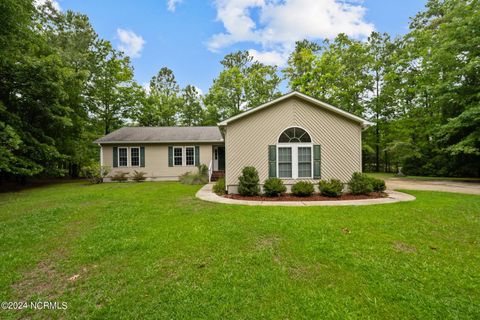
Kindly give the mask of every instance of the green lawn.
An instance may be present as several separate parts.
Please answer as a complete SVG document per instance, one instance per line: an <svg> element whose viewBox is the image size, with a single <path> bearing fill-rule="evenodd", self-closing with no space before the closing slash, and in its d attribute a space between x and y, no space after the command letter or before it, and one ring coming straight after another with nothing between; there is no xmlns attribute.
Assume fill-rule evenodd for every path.
<svg viewBox="0 0 480 320"><path fill-rule="evenodd" d="M310 318L437 319L480 318L480 196L414 191L417 201L395 204L355 207L253 207L221 205L200 201L193 196L199 187L173 183L159 183L86 185L82 183L67 183L0 195L0 301L66 301L69 309L58 311L0 311L0 319L21 318L77 318L120 319L124 318L283 319ZM76 280L68 279L77 274Z"/></svg>
<svg viewBox="0 0 480 320"><path fill-rule="evenodd" d="M479 182L480 184L480 178L464 177L440 177L418 176L411 176L397 177L395 174L391 173L385 173L379 172L381 173L367 173L367 175L382 179L397 178L407 179L418 180L423 180L427 181L432 180L458 181L475 182Z"/></svg>

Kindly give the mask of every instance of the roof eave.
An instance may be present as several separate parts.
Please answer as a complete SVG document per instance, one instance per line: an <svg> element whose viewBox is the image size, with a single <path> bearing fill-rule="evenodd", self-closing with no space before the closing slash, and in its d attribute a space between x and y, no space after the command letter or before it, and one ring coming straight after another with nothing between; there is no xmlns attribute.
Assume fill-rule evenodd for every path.
<svg viewBox="0 0 480 320"><path fill-rule="evenodd" d="M278 98L257 107L256 107L225 120L217 124L219 126L225 126L229 123L250 114L270 106L278 102L289 98L295 96L302 98L318 106L321 106L335 113L342 115L346 118L360 123L364 128L374 124L360 117L356 116L341 109L306 95L296 91L294 91Z"/></svg>
<svg viewBox="0 0 480 320"><path fill-rule="evenodd" d="M173 141L130 141L126 140L120 141L100 141L96 140L92 143L101 144L135 144L133 143L142 144L154 144L152 143L158 144L162 144L173 143L171 144L178 143L222 143L224 142L223 138L222 140L193 140Z"/></svg>

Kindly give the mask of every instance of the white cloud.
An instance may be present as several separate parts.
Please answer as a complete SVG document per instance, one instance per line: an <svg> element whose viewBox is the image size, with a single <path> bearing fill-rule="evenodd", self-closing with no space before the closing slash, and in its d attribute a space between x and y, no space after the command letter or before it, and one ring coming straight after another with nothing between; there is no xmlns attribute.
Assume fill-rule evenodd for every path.
<svg viewBox="0 0 480 320"><path fill-rule="evenodd" d="M53 8L57 10L57 11L61 11L62 10L60 5L57 1L53 0L34 0L33 5L38 8L39 7L49 2L52 4Z"/></svg>
<svg viewBox="0 0 480 320"><path fill-rule="evenodd" d="M169 11L174 12L176 10L176 6L182 2L184 0L167 0L167 8Z"/></svg>
<svg viewBox="0 0 480 320"><path fill-rule="evenodd" d="M225 32L213 35L207 45L211 51L216 51L239 42L251 42L261 46L261 51L249 50L253 55L267 63L275 63L281 65L285 63L288 57L288 53L292 50L296 41L304 39L314 40L319 39L332 38L341 32L356 38L363 38L369 35L374 29L373 24L367 23L364 19L365 10L360 1L352 1L348 2L337 0L215 0L214 4L217 10L217 18L224 26Z"/></svg>
<svg viewBox="0 0 480 320"><path fill-rule="evenodd" d="M148 95L149 95L151 91L150 87L150 83L148 82L144 82L142 85L143 88L147 94Z"/></svg>
<svg viewBox="0 0 480 320"><path fill-rule="evenodd" d="M268 51L258 51L254 49L249 49L251 50L248 50L251 56L256 60L265 64L270 65L274 65L281 66L288 60L288 56L289 52L285 50L275 51L276 50Z"/></svg>
<svg viewBox="0 0 480 320"><path fill-rule="evenodd" d="M118 45L118 49L124 52L128 55L132 57L140 57L140 54L145 44L145 40L141 36L136 34L132 31L119 28L117 28L117 36L120 40L120 44Z"/></svg>
<svg viewBox="0 0 480 320"><path fill-rule="evenodd" d="M204 91L200 88L198 86L194 86L199 95L202 96L204 93Z"/></svg>

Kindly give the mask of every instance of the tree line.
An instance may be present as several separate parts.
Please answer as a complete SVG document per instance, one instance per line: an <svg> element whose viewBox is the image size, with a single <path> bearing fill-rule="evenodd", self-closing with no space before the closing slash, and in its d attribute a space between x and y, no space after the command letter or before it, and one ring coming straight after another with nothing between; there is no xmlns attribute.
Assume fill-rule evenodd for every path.
<svg viewBox="0 0 480 320"><path fill-rule="evenodd" d="M98 160L98 148L91 143L94 139L125 125L156 126L186 126L211 125L279 96L281 81L286 81L290 90L299 91L371 120L376 124L363 132L363 170L392 172L401 167L406 174L427 175L480 176L480 45L480 13L478 1L456 0L429 0L425 9L411 20L409 33L393 39L388 34L372 33L366 41L359 41L342 34L331 40L316 42L305 40L297 42L286 67L282 69L255 61L247 51L239 51L226 55L220 62L223 67L206 94L201 95L195 86L179 87L172 70L164 66L151 80L147 89L135 82L133 69L129 57L98 36L85 15L70 11L58 12L48 3L39 7L29 0L3 0L0 5L0 16L3 22L0 32L0 178L39 176L78 176L80 168Z"/></svg>

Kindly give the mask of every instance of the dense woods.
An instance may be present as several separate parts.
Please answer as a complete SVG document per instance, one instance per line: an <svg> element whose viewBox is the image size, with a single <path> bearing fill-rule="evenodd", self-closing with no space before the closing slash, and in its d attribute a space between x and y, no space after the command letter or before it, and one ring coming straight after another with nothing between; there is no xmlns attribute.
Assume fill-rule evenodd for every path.
<svg viewBox="0 0 480 320"><path fill-rule="evenodd" d="M202 96L194 85L180 87L172 70L164 66L151 80L147 90L134 81L134 71L128 56L112 47L111 43L98 37L87 16L69 11L59 12L48 4L37 7L29 0L1 0L0 15L2 23L0 30L0 177L22 179L33 176L78 176L80 168L98 160L98 149L91 141L124 125L161 126L184 125L214 125L221 120L280 96L279 85L285 80L289 87L369 119L376 124L364 132L363 146L364 170L394 172L401 166L404 173L417 175L480 176L480 9L478 1L456 0L429 0L425 10L412 18L409 33L394 39L387 34L373 33L364 41L352 39L343 34L324 42L298 41L284 69L256 62L248 52L240 51L226 55L221 62L222 70L206 94Z"/></svg>

